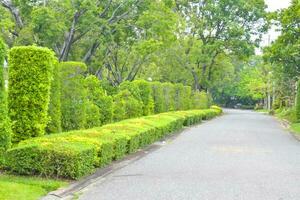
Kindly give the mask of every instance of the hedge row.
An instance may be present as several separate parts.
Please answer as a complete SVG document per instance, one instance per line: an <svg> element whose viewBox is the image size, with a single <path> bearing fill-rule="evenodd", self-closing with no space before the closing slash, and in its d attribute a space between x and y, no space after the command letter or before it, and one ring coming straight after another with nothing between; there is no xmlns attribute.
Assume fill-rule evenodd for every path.
<svg viewBox="0 0 300 200"><path fill-rule="evenodd" d="M17 143L23 140L44 135L46 133L58 133L64 131L77 130L98 127L102 125L126 119L150 115L150 114L181 110L198 109L207 109L211 104L209 96L204 92L192 92L191 87L178 84L154 82L150 82L143 80L137 80L130 82L126 81L114 89L114 93L108 94L99 79L92 75L87 75L87 67L84 63L76 62L65 62L59 63L50 49L33 46L27 46L25 47L14 47L9 52L9 89L8 100L9 116L12 122L12 131L13 133L12 142ZM3 55L0 44L0 55L3 61Z"/></svg>
<svg viewBox="0 0 300 200"><path fill-rule="evenodd" d="M84 77L87 68L85 64L77 62L63 62L58 65L59 75L54 76L60 78L60 83L54 80L52 83L51 99L49 109L50 121L48 125L48 129L49 133L56 133L60 130L65 131L96 127L101 125L126 119L150 115L151 114L158 113L181 110L196 109L205 109L209 107L210 103L208 95L204 92L192 92L191 87L180 84L176 84L155 82L148 82L144 80L136 80L131 82L125 81L117 88L113 94L108 95L98 78L92 75ZM57 99L60 94L60 101ZM59 105L61 110L59 111Z"/></svg>
<svg viewBox="0 0 300 200"><path fill-rule="evenodd" d="M106 125L98 128L54 134L23 141L13 148L7 151L5 157L5 165L7 169L18 174L37 175L77 179L92 172L95 167L101 167L107 165L113 160L119 159L130 153L134 152L143 147L154 142L175 131L180 129L184 126L190 125L201 122L202 119L209 119L220 114L222 111L218 108L210 108L212 109L181 111L171 112L131 119L124 120L116 123Z"/></svg>

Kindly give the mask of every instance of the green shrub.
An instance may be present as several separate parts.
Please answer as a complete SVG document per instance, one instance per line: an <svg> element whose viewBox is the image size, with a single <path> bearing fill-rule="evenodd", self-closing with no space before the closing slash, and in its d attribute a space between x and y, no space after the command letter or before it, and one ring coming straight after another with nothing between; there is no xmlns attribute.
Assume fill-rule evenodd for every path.
<svg viewBox="0 0 300 200"><path fill-rule="evenodd" d="M94 158L96 153L94 147L89 145L79 143L75 144L69 143L56 143L49 143L26 145L11 149L6 153L5 162L6 166L13 172L24 175L38 175L55 177L55 176L59 177L76 179L84 175L89 173L93 170Z"/></svg>
<svg viewBox="0 0 300 200"><path fill-rule="evenodd" d="M61 75L61 104L62 122L62 126L63 130L72 130L81 129L85 128L86 124L86 118L87 94L87 90L85 86L85 80L83 74L87 69L87 67L84 63L76 62L64 62L60 63Z"/></svg>
<svg viewBox="0 0 300 200"><path fill-rule="evenodd" d="M176 84L174 85L175 95L175 101L174 110L184 110L184 88L183 84Z"/></svg>
<svg viewBox="0 0 300 200"><path fill-rule="evenodd" d="M193 98L192 96L193 102L193 108L196 109L205 109L209 108L209 98L206 92L202 91L201 92L197 91L196 90L193 94Z"/></svg>
<svg viewBox="0 0 300 200"><path fill-rule="evenodd" d="M298 81L297 93L296 108L296 117L298 122L300 122L300 81Z"/></svg>
<svg viewBox="0 0 300 200"><path fill-rule="evenodd" d="M76 179L91 172L95 166L104 166L110 163L114 159L120 159L127 153L131 153L180 129L185 125L190 125L201 122L202 119L209 119L221 113L216 109L210 109L206 110L195 110L171 112L131 119L124 120L119 122L92 129L66 132L58 134L53 134L27 140L21 142L16 147L11 149L6 153L5 160L5 166L8 170L22 174L34 174L46 176L71 178Z"/></svg>
<svg viewBox="0 0 300 200"><path fill-rule="evenodd" d="M100 115L100 121L103 125L112 121L113 110L112 105L113 107L113 101L112 97L107 95L105 90L102 88L99 79L95 76L91 75L87 77L86 78L85 80L88 91L88 99L98 106L100 110L99 109Z"/></svg>
<svg viewBox="0 0 300 200"><path fill-rule="evenodd" d="M50 95L50 89L52 77L54 60L55 61L53 52L46 48L31 46L27 46L25 47L15 47L10 50L9 55L9 95L8 93L9 111L10 117L12 121L13 138L13 142L17 142L32 137L40 136L44 134L48 119L47 113Z"/></svg>
<svg viewBox="0 0 300 200"><path fill-rule="evenodd" d="M3 161L2 160L2 156L3 152L9 148L11 144L11 124L8 115L7 101L7 97L5 85L4 72L4 68L3 66L4 62L4 58L6 54L6 47L3 41L0 38L0 168L1 166Z"/></svg>
<svg viewBox="0 0 300 200"><path fill-rule="evenodd" d="M192 105L193 107L192 102L192 88L189 86L184 86L183 91L183 104L182 108L183 110L187 110L193 108Z"/></svg>
<svg viewBox="0 0 300 200"><path fill-rule="evenodd" d="M173 84L169 83L162 83L163 91L163 95L164 99L163 97L164 107L164 112L173 111L175 110L175 88Z"/></svg>
<svg viewBox="0 0 300 200"><path fill-rule="evenodd" d="M154 113L154 105L153 98L151 92L152 92L151 85L150 83L144 80L136 80L132 82L132 83L137 86L140 98L140 99L143 103L143 115L149 115Z"/></svg>
<svg viewBox="0 0 300 200"><path fill-rule="evenodd" d="M102 125L101 124L101 120L100 122L101 116L99 107L92 102L90 101L88 101L86 105L86 123L85 128L90 128L98 126Z"/></svg>
<svg viewBox="0 0 300 200"><path fill-rule="evenodd" d="M223 112L221 107L220 107L216 105L212 105L211 107L210 105L210 109L214 109L219 111L221 114Z"/></svg>
<svg viewBox="0 0 300 200"><path fill-rule="evenodd" d="M126 90L128 90L134 98L140 101L141 101L141 96L140 94L141 92L138 86L132 82L126 81L125 81L121 83L119 87L119 91Z"/></svg>
<svg viewBox="0 0 300 200"><path fill-rule="evenodd" d="M113 109L114 111L114 120L117 121L125 119L132 118L140 116L142 116L143 113L142 108L142 102L134 97L129 90L121 90L118 94L113 97L114 99Z"/></svg>
<svg viewBox="0 0 300 200"><path fill-rule="evenodd" d="M62 131L61 122L62 119L61 114L61 79L60 66L57 62L54 66L53 74L53 78L51 83L50 98L49 108L48 111L49 121L46 128L46 132L49 133L58 133Z"/></svg>
<svg viewBox="0 0 300 200"><path fill-rule="evenodd" d="M165 111L164 103L163 88L161 83L159 82L153 82L152 84L151 82L152 88L152 95L154 102L154 113L160 113Z"/></svg>

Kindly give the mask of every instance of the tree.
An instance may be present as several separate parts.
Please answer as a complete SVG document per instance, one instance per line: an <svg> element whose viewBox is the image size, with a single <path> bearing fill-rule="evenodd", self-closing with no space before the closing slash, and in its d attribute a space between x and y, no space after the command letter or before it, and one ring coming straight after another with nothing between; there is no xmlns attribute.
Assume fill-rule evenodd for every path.
<svg viewBox="0 0 300 200"><path fill-rule="evenodd" d="M192 75L195 83L194 86L196 90L203 88L208 88L209 83L212 79L212 75L215 65L217 57L221 54L226 55L237 55L242 58L253 54L255 45L257 45L262 32L265 30L265 25L264 21L265 15L265 5L263 0L208 0L192 1L176 0L177 11L186 19L187 29L183 34L192 38L190 41L190 46L193 46L195 41L201 41L201 51L199 55L201 55L188 65L184 66ZM185 53L188 57L191 52L191 48L187 48Z"/></svg>
<svg viewBox="0 0 300 200"><path fill-rule="evenodd" d="M276 41L269 46L264 49L264 56L265 62L272 63L272 72L274 75L276 86L276 91L277 101L280 105L293 106L295 101L296 90L295 90L300 73L300 59L299 61L300 53L300 28L299 30L300 22L300 4L298 0L293 0L288 8L273 14L272 15L274 22L279 27L281 34Z"/></svg>

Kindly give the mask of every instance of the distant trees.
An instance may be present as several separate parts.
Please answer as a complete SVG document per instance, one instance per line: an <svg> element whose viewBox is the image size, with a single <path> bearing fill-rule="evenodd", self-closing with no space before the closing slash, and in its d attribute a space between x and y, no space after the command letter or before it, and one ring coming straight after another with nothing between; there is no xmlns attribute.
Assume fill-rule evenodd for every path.
<svg viewBox="0 0 300 200"><path fill-rule="evenodd" d="M56 54L60 61L73 60L83 62L88 66L87 72L94 75L99 79L109 82L112 86L117 86L126 81L132 81L139 78L146 79L150 78L155 81L165 81L190 85L197 90L212 90L214 83L220 79L214 73L223 69L218 67L219 62L235 56L243 60L254 53L254 48L258 45L261 33L265 31L265 14L263 0L239 0L235 1L229 0L222 1L216 0L202 1L154 0L122 0L114 1L108 0L100 1L96 0L56 1L23 1L1 0L0 14L5 17L0 19L0 23L3 27L0 34L10 46L35 44L51 48Z"/></svg>

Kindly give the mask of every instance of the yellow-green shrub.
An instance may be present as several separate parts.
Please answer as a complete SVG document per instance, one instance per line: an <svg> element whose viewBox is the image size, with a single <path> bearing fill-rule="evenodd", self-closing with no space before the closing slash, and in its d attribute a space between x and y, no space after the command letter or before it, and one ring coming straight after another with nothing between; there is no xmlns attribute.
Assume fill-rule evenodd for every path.
<svg viewBox="0 0 300 200"><path fill-rule="evenodd" d="M113 108L114 112L113 115L114 121L117 121L125 119L137 117L142 116L143 112L142 107L142 102L134 97L129 90L125 89L127 90L121 90L118 94L113 97L114 101Z"/></svg>
<svg viewBox="0 0 300 200"><path fill-rule="evenodd" d="M151 93L152 91L151 87L151 83L148 82L144 80L136 80L132 82L132 83L137 86L139 93L140 99L143 103L143 115L149 115L154 113L154 103L153 98Z"/></svg>
<svg viewBox="0 0 300 200"><path fill-rule="evenodd" d="M24 47L15 47L10 50L9 55L9 91L8 96L9 110L9 114L12 121L13 139L14 143L28 138L40 136L44 134L48 119L47 113L50 94L50 88L52 77L54 60L55 60L53 52L46 48L31 46Z"/></svg>
<svg viewBox="0 0 300 200"><path fill-rule="evenodd" d="M88 99L92 102L99 107L100 116L100 120L101 124L106 124L112 121L113 108L113 101L112 97L107 95L106 91L103 89L99 80L96 76L92 75L91 75L87 77L86 76L85 82L88 92Z"/></svg>
<svg viewBox="0 0 300 200"><path fill-rule="evenodd" d="M198 110L180 111L165 113L137 118L124 120L113 124L109 124L101 127L85 130L67 132L56 134L48 135L23 141L16 147L7 152L5 158L5 167L9 170L22 174L33 174L58 177L57 176L76 179L93 171L93 167L103 166L108 164L114 159L120 159L127 153L131 153L182 128L185 125L191 125L199 122L203 119L209 119L219 114L218 109L209 109L205 110Z"/></svg>
<svg viewBox="0 0 300 200"><path fill-rule="evenodd" d="M193 108L196 109L205 109L209 108L210 104L210 101L208 96L206 92L202 91L201 92L197 91L194 91L192 98L193 102Z"/></svg>
<svg viewBox="0 0 300 200"><path fill-rule="evenodd" d="M167 83L162 83L163 93L163 99L164 109L165 107L164 112L173 111L175 110L175 89L174 84L165 82Z"/></svg>
<svg viewBox="0 0 300 200"><path fill-rule="evenodd" d="M58 133L62 131L61 122L61 77L60 66L57 62L54 66L53 74L53 78L51 84L50 96L50 100L48 112L49 120L46 129L47 133Z"/></svg>
<svg viewBox="0 0 300 200"><path fill-rule="evenodd" d="M154 103L154 113L160 113L165 111L164 103L163 88L161 83L159 82L153 82L152 84L151 82L152 88L152 95Z"/></svg>
<svg viewBox="0 0 300 200"><path fill-rule="evenodd" d="M60 62L61 76L61 103L62 123L62 127L64 131L69 130L73 130L85 128L86 122L86 118L87 94L87 90L85 84L83 73L87 70L87 66L83 63L77 62Z"/></svg>
<svg viewBox="0 0 300 200"><path fill-rule="evenodd" d="M4 58L6 54L6 47L3 41L0 38L0 168L2 164L2 153L10 147L11 143L11 124L8 116L7 101L6 89L5 87L4 72L3 74L4 68L3 66L4 62Z"/></svg>

